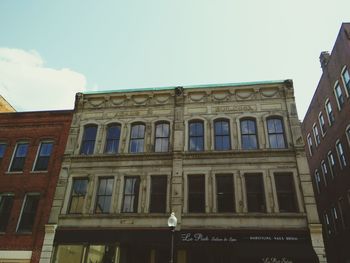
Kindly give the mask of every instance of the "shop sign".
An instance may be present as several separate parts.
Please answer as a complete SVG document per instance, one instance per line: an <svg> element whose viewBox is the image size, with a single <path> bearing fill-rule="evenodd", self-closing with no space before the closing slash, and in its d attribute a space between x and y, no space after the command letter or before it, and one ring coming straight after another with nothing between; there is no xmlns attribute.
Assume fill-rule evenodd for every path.
<svg viewBox="0 0 350 263"><path fill-rule="evenodd" d="M262 263L293 263L293 261L291 259L283 257L282 258L280 257L264 257L266 258L262 258Z"/></svg>
<svg viewBox="0 0 350 263"><path fill-rule="evenodd" d="M184 242L236 242L237 240L236 238L229 236L225 236L209 235L201 233L182 233L181 236L181 241Z"/></svg>

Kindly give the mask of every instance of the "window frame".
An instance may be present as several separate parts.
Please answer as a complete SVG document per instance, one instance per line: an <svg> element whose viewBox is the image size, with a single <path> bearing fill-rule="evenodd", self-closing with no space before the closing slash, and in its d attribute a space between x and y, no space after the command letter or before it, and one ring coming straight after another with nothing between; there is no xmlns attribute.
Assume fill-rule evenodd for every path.
<svg viewBox="0 0 350 263"><path fill-rule="evenodd" d="M81 139L81 143L79 153L81 155L92 155L95 153L95 149L96 141L98 133L98 125L93 123L90 123L83 126L83 134ZM87 131L86 130L90 128L95 128L95 132L93 140L92 138L87 139L86 137L88 136ZM85 148L86 145L90 147ZM89 145L90 144L92 145Z"/></svg>
<svg viewBox="0 0 350 263"><path fill-rule="evenodd" d="M13 173L22 173L25 167L26 163L26 159L28 155L30 145L29 141L21 141L17 142L14 150L12 156L8 171L8 172ZM19 145L27 145L26 153L24 157L16 157ZM15 158L22 158L23 160L23 162L21 170L13 170L13 166L14 164Z"/></svg>
<svg viewBox="0 0 350 263"><path fill-rule="evenodd" d="M327 158L330 170L332 177L333 180L335 176L336 175L335 172L335 168L336 164L333 153L331 152L333 151L329 151L327 154Z"/></svg>
<svg viewBox="0 0 350 263"><path fill-rule="evenodd" d="M317 124L315 122L312 127L313 134L315 142L315 146L318 147L318 146L321 142L320 137L318 130Z"/></svg>
<svg viewBox="0 0 350 263"><path fill-rule="evenodd" d="M284 120L282 116L270 116L266 118L266 124L268 140L270 149L284 149L288 148L285 131L284 124ZM271 136L276 136L277 139L281 135L283 139L283 144L281 147L278 142L278 141L276 138L277 146L278 147L272 147L271 138ZM279 121L282 129L282 132L277 132L276 129L276 121ZM270 132L270 122L273 121L274 131L275 132Z"/></svg>
<svg viewBox="0 0 350 263"><path fill-rule="evenodd" d="M313 147L313 144L312 139L310 133L308 133L307 137L307 141L309 150L310 156L313 156L313 149L314 151Z"/></svg>
<svg viewBox="0 0 350 263"><path fill-rule="evenodd" d="M324 113L320 112L318 117L318 121L319 123L322 136L324 137L327 131L326 125L323 114Z"/></svg>
<svg viewBox="0 0 350 263"><path fill-rule="evenodd" d="M52 154L53 154L54 150L54 141L52 140L44 140L40 142L37 152L34 164L32 170L32 171L39 172L43 172L48 171L49 166ZM41 148L43 144L51 144L51 151L49 156L44 155L44 157L40 156ZM47 160L46 169L37 169L38 161L39 163L39 158L47 158Z"/></svg>
<svg viewBox="0 0 350 263"><path fill-rule="evenodd" d="M338 210L339 210L342 223L343 228L346 229L350 228L350 213L349 206L350 208L350 203L347 204L347 202L346 197L340 197L338 201ZM343 211L344 209L345 211L345 212ZM346 207L347 206L349 207Z"/></svg>
<svg viewBox="0 0 350 263"><path fill-rule="evenodd" d="M341 77L343 84L344 87L346 92L346 96L349 97L350 95L350 73L348 67L345 65L342 70L341 73ZM349 78L347 83L344 76L346 72L348 77Z"/></svg>
<svg viewBox="0 0 350 263"><path fill-rule="evenodd" d="M41 197L40 193L34 192L28 192L30 193L26 193L25 198L24 196L23 202L21 207L21 211L18 220L16 230L17 233L32 233L37 221L36 215L39 209L41 198L39 197ZM39 198L37 201L37 206L34 212L29 213L29 215L33 214L33 221L30 232L26 229L20 229L23 218L24 211L26 207L27 203L28 197L32 197L30 196L35 196Z"/></svg>
<svg viewBox="0 0 350 263"><path fill-rule="evenodd" d="M203 120L199 119L193 119L188 122L188 151L193 152L201 152L205 151L206 147L205 146L205 123ZM200 124L202 127L202 134L199 134L191 135L191 125L193 125L194 124ZM191 145L191 139L196 139L195 142L194 146ZM200 146L197 150L198 143L198 139L201 144L198 145ZM195 129L196 133L199 130Z"/></svg>
<svg viewBox="0 0 350 263"><path fill-rule="evenodd" d="M340 112L343 108L345 103L345 99L339 81L336 81L333 90L336 100L338 109Z"/></svg>
<svg viewBox="0 0 350 263"><path fill-rule="evenodd" d="M135 122L131 124L130 130L129 149L129 153L136 154L141 154L145 152L145 146L146 128L146 124L142 122ZM140 128L138 128L137 135L136 137L133 137L133 129L137 127L141 127L142 125L143 129L143 134L142 138L139 134ZM135 151L132 150L132 146L133 142L137 142L136 145ZM139 142L142 142L142 146L139 145ZM140 149L138 148L141 147Z"/></svg>
<svg viewBox="0 0 350 263"><path fill-rule="evenodd" d="M219 213L234 213L236 212L235 195L235 185L234 178L233 174L217 174L215 175L216 205L216 211ZM225 191L228 189L224 189L220 190L219 187L219 178L224 179L224 180L228 178L229 178L230 191ZM226 198L231 199L231 206L228 205L224 203L224 204L220 206L220 201L225 202Z"/></svg>
<svg viewBox="0 0 350 263"><path fill-rule="evenodd" d="M129 214L132 213L138 213L139 209L140 201L139 203L140 194L141 180L140 176L125 176L124 178L123 195L122 202L121 213ZM135 179L136 187L137 188L135 192L131 193L125 193L127 181L130 179ZM128 212L125 206L125 197L127 197L128 196L132 196L134 197L132 205L133 206L133 210Z"/></svg>
<svg viewBox="0 0 350 263"><path fill-rule="evenodd" d="M232 149L231 138L231 133L230 120L225 118L218 118L213 121L213 125L214 143L214 150L217 151L227 151ZM223 134L217 134L216 131L216 127L217 123L226 123L228 128L227 134L221 133ZM222 142L222 145L224 145L223 140L224 142L224 138L228 138L228 145L224 147L220 148L218 147L217 140L217 139L221 138Z"/></svg>
<svg viewBox="0 0 350 263"><path fill-rule="evenodd" d="M104 153L107 154L116 155L120 153L119 149L120 147L120 141L122 130L122 126L120 123L114 122L113 123L109 123L106 128L106 135L104 149ZM109 136L110 134L110 129L112 129L113 128L119 128L119 137ZM112 147L109 147L110 143L112 144Z"/></svg>
<svg viewBox="0 0 350 263"><path fill-rule="evenodd" d="M321 192L321 179L320 174L317 168L314 173L315 184L317 191L318 194L322 193Z"/></svg>
<svg viewBox="0 0 350 263"><path fill-rule="evenodd" d="M336 150L338 157L341 169L344 169L347 165L347 161L346 161L344 149L340 140L337 140L336 143ZM339 147L340 145L340 149Z"/></svg>
<svg viewBox="0 0 350 263"><path fill-rule="evenodd" d="M187 212L193 214L191 213L196 214L205 213L206 211L206 187L205 189L206 181L206 176L203 174L191 174L187 176ZM202 189L198 190L200 191L195 191L191 186L194 182L190 180L193 180L199 177L201 181L199 186L195 186ZM197 200L201 200L200 201L202 207L201 207L195 205ZM193 203L194 201L194 204L190 204Z"/></svg>
<svg viewBox="0 0 350 263"><path fill-rule="evenodd" d="M266 194L265 190L264 177L263 173L245 173L244 175L245 183L244 188L245 186L246 198L247 203L246 205L248 214L249 213L266 213L267 211ZM252 177L260 178L260 182L259 183L261 188L261 192L253 191L248 191L247 178L251 178ZM249 209L249 195L255 196L256 201L257 200L261 200L260 209L256 209L256 211L251 211L253 210Z"/></svg>
<svg viewBox="0 0 350 263"><path fill-rule="evenodd" d="M70 194L69 200L69 204L67 210L67 214L83 214L85 210L84 204L85 204L87 192L88 192L89 184L89 179L86 177L73 177L72 182ZM83 194L79 194L74 195L74 182L76 181L86 181L86 186L85 193ZM72 210L72 204L73 198L78 198L83 197L83 204L80 211L78 211L75 207L74 211L75 210L74 212L70 211Z"/></svg>
<svg viewBox="0 0 350 263"><path fill-rule="evenodd" d="M166 121L159 121L155 123L154 134L154 152L156 152L160 153L165 152L165 153L170 151L170 135L171 131L170 122ZM168 125L168 132L167 136L157 136L157 129L158 125ZM163 149L163 140L165 140L167 141L166 145L166 149L164 152ZM160 141L160 151L157 150L157 141Z"/></svg>
<svg viewBox="0 0 350 263"><path fill-rule="evenodd" d="M161 213L163 214L167 212L167 199L168 193L167 195L168 189L168 176L166 175L152 175L150 178L150 190L149 209L149 213ZM153 182L154 184L155 180L163 180L164 185L163 186L163 192L155 192ZM160 208L152 204L154 200L162 200L163 202L162 206L163 205L162 209L157 209Z"/></svg>
<svg viewBox="0 0 350 263"><path fill-rule="evenodd" d="M0 208L1 210L4 206L5 205L1 206L4 196L7 197L11 197L9 208L9 211L6 211L4 212L0 210L0 219L2 215L3 216L4 216L3 220L5 220L2 222L1 220L0 222L5 224L0 224L0 233L5 233L8 226L11 214L13 208L14 200L14 193L10 192L2 192L4 193L0 193ZM2 228L4 229L1 229Z"/></svg>
<svg viewBox="0 0 350 263"><path fill-rule="evenodd" d="M4 147L2 151L0 150L0 162L0 164L3 159L6 153L8 146L9 145L5 142L2 142L1 140L0 144L0 148L1 150L2 145Z"/></svg>
<svg viewBox="0 0 350 263"><path fill-rule="evenodd" d="M328 97L325 102L325 109L326 111L329 124L329 126L332 126L334 124L335 120L334 112L332 106L331 102L330 101Z"/></svg>
<svg viewBox="0 0 350 263"><path fill-rule="evenodd" d="M115 183L114 182L114 177L110 176L108 177L99 177L98 180L96 192L94 210L94 214L107 214L111 213L111 209L113 201L113 195ZM98 212L97 207L98 209L99 199L101 198L105 198L104 205L106 201L106 198L109 198L109 206L107 210L105 212L102 208L100 212ZM102 180L107 180L106 184L106 188L105 188L103 193L100 193L100 191ZM109 193L107 193L108 188L107 185L108 184L111 179L112 181L112 185L111 192Z"/></svg>
<svg viewBox="0 0 350 263"><path fill-rule="evenodd" d="M255 118L251 117L244 117L246 118L242 118L239 120L240 128L240 135L241 145L241 149L246 150L255 150L259 149L259 143L257 126L257 122ZM243 122L247 122L245 121L254 123L254 133L252 133L250 132L248 123L247 123L248 129L248 133L243 133ZM244 136L248 136L249 140L249 147L244 147ZM255 138L256 146L257 147L251 147L250 138Z"/></svg>

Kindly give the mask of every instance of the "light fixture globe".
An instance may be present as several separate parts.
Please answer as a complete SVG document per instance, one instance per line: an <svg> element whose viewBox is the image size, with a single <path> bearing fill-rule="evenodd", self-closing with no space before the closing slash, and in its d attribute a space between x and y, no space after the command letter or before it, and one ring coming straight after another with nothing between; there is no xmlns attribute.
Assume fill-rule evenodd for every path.
<svg viewBox="0 0 350 263"><path fill-rule="evenodd" d="M173 211L168 219L168 226L171 228L175 228L177 224L177 217L176 219L175 214Z"/></svg>

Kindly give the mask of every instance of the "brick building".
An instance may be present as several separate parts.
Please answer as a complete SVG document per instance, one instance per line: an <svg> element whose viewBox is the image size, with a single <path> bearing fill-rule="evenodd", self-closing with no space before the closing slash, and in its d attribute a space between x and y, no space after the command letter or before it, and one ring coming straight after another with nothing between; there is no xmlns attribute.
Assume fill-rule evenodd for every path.
<svg viewBox="0 0 350 263"><path fill-rule="evenodd" d="M319 221L296 108L292 80L277 81L132 90L124 90L78 94L71 127L51 212L40 263L73 263L92 262L125 263L160 263L169 261L170 233L167 223L170 213L174 211L178 220L175 235L175 263L258 262L325 262L322 229Z"/></svg>
<svg viewBox="0 0 350 263"><path fill-rule="evenodd" d="M350 164L350 23L344 23L341 27L331 54L327 52L322 52L320 58L321 65L323 72L320 80L302 124L303 136L306 143L306 151L311 173L313 178L313 183L319 215L324 228L323 232L327 254L328 262L350 262Z"/></svg>
<svg viewBox="0 0 350 263"><path fill-rule="evenodd" d="M72 111L52 111L48 112L26 112L0 113L0 263L14 262L18 263L33 262L38 262L42 248L45 231L45 225L48 220L66 143L72 116Z"/></svg>

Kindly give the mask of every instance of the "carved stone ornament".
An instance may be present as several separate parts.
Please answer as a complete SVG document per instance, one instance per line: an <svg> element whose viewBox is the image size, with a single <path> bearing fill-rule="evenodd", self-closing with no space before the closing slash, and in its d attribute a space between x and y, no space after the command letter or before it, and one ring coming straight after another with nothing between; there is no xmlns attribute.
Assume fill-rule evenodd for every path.
<svg viewBox="0 0 350 263"><path fill-rule="evenodd" d="M262 96L263 97L267 98L278 97L279 93L279 89L277 88L264 88L260 89L260 92Z"/></svg>
<svg viewBox="0 0 350 263"><path fill-rule="evenodd" d="M252 89L246 89L242 90L237 90L236 92L236 96L241 99L247 99L252 98L254 94L254 90Z"/></svg>

